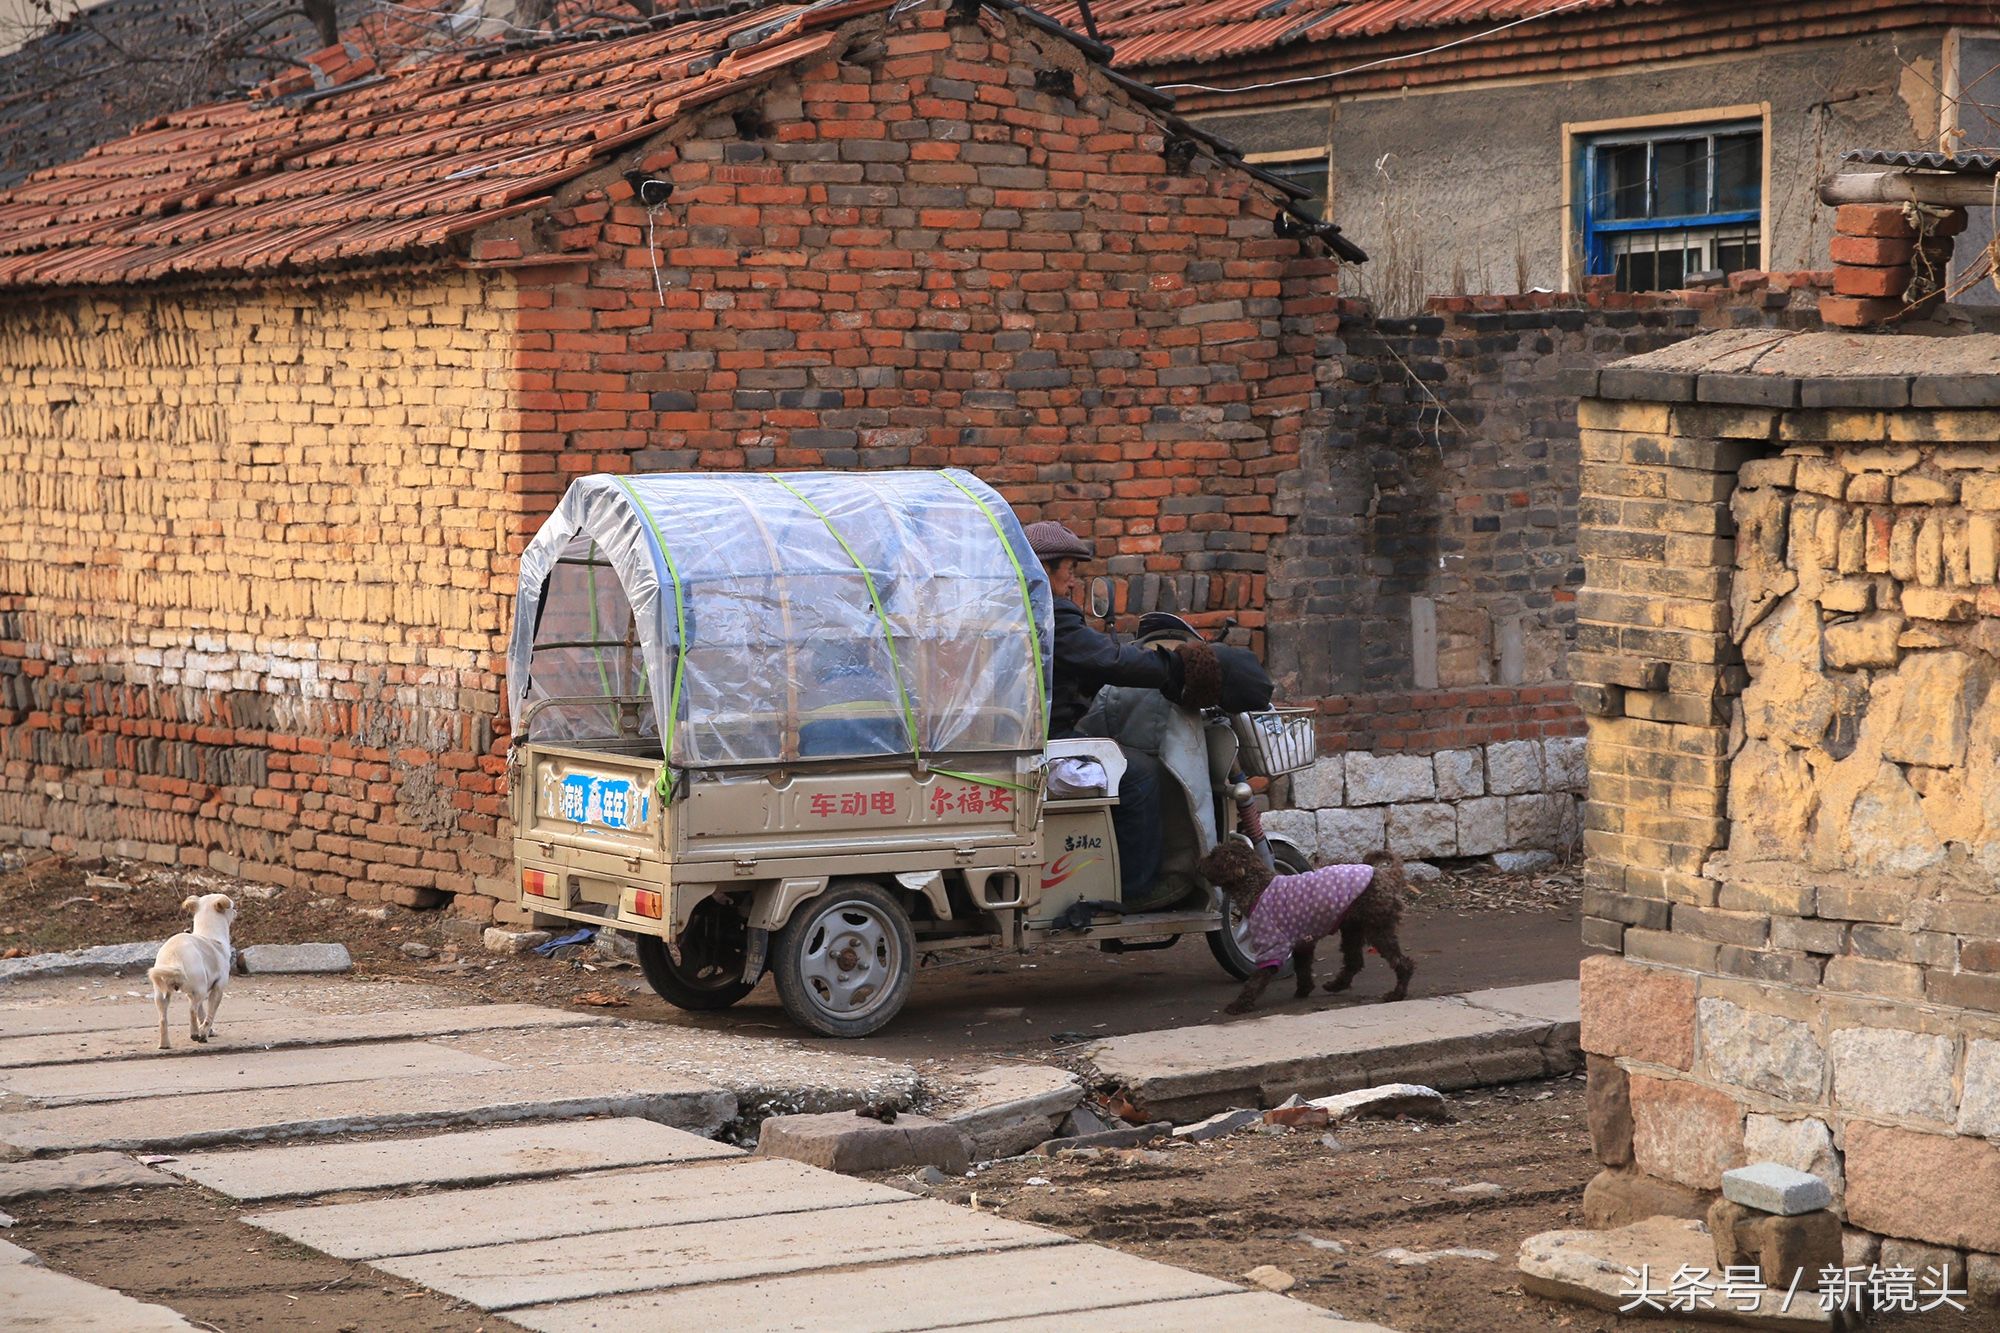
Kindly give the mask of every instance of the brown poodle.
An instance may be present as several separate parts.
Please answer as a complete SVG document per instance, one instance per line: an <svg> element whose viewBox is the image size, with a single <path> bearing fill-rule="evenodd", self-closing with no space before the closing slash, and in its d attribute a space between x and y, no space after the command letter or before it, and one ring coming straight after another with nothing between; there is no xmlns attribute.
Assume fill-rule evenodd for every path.
<svg viewBox="0 0 2000 1333"><path fill-rule="evenodd" d="M1264 941L1263 953L1275 947L1277 955L1258 958L1258 968L1225 1012L1240 1013L1251 1010L1280 968L1284 949L1288 946L1295 970L1298 998L1312 993L1312 964L1317 941L1339 926L1343 961L1342 970L1324 988L1331 993L1347 989L1364 964L1365 949L1373 947L1394 970L1397 985L1382 1000L1404 1000L1416 964L1401 950L1398 932L1407 885L1402 860L1389 850L1367 858L1371 872L1364 877L1355 866L1331 866L1303 874L1279 877L1250 846L1234 841L1217 846L1199 865L1202 875L1231 899L1246 919L1253 942ZM1268 892L1276 883L1280 893Z"/></svg>

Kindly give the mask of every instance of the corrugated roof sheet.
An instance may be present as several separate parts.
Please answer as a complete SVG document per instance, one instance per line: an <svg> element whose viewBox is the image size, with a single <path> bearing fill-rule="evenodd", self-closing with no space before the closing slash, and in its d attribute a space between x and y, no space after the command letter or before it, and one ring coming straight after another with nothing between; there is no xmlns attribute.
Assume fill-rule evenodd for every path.
<svg viewBox="0 0 2000 1333"><path fill-rule="evenodd" d="M655 133L674 117L779 68L820 55L835 39L830 27L890 6L893 0L849 0L838 4L774 4L750 11L681 13L639 28L610 28L592 37L442 54L333 91L204 106L172 115L74 161L39 172L0 197L0 287L129 283L203 273L256 273L392 255L436 245L541 201L618 148ZM765 28L761 40L731 49L731 38Z"/></svg>
<svg viewBox="0 0 2000 1333"><path fill-rule="evenodd" d="M1948 153L1933 151L1855 149L1843 153L1843 161L1869 165L1891 166L1985 176L2000 175L2000 155L1981 153Z"/></svg>
<svg viewBox="0 0 2000 1333"><path fill-rule="evenodd" d="M1400 30L1508 23L1560 8L1564 14L1664 2L1660 0L1514 0L1107 0L1091 5L1099 36L1116 48L1116 66L1128 68L1213 62L1294 44L1379 36ZM1074 27L1082 26L1081 9L1073 0L1051 0L1044 8L1051 16Z"/></svg>

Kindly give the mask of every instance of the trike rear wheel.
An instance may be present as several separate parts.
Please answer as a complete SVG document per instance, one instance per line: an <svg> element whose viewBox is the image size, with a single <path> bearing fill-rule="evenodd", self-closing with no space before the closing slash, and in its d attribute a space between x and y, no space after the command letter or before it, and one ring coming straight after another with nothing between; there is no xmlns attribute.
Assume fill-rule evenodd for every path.
<svg viewBox="0 0 2000 1333"><path fill-rule="evenodd" d="M696 909L672 947L657 936L636 936L635 943L643 975L657 994L675 1006L690 1011L715 1011L734 1005L754 990L757 982L742 980L747 948L747 929L742 918L714 901L705 899Z"/></svg>
<svg viewBox="0 0 2000 1333"><path fill-rule="evenodd" d="M824 894L800 906L774 938L772 970L782 1004L793 1021L820 1035L851 1038L872 1034L890 1021L902 1007L911 988L916 962L915 936L904 908L887 891L865 880L836 881Z"/></svg>
<svg viewBox="0 0 2000 1333"><path fill-rule="evenodd" d="M1229 974L1239 980L1247 980L1257 969L1256 959L1251 956L1245 941L1246 922L1233 901L1225 898L1226 927L1207 932L1207 940L1213 956ZM1311 868L1310 863L1301 855L1284 845L1274 845L1272 851L1276 874L1284 875L1301 873ZM1293 969L1288 957L1279 970L1279 978L1290 976Z"/></svg>

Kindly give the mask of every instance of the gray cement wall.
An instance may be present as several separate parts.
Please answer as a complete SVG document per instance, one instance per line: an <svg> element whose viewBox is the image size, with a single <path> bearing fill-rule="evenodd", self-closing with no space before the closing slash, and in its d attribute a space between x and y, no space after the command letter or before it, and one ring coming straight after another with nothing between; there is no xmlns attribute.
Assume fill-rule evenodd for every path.
<svg viewBox="0 0 2000 1333"><path fill-rule="evenodd" d="M1770 152L1766 204L1773 238L1763 267L1779 270L1825 268L1831 218L1814 194L1817 180L1850 147L1935 147L1939 123L1942 41L1936 36L1904 35L1791 46L1739 57L1675 63L1639 71L1509 86L1495 85L1349 101L1332 108L1333 218L1373 256L1350 288L1388 314L1412 313L1423 295L1561 287L1565 245L1563 125L1770 102ZM1204 117L1205 126L1255 152L1308 147L1328 143L1327 107Z"/></svg>

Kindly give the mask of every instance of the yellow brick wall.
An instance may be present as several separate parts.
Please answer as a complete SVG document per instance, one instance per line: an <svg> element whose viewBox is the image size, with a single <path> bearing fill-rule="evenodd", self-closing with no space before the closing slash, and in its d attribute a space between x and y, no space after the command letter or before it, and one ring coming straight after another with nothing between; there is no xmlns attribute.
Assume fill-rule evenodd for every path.
<svg viewBox="0 0 2000 1333"><path fill-rule="evenodd" d="M517 287L505 274L440 272L310 283L67 297L0 308L0 758L0 838L202 864L259 878L415 904L494 882L503 854L494 727L522 501L506 486L517 428Z"/></svg>
<svg viewBox="0 0 2000 1333"><path fill-rule="evenodd" d="M495 579L495 558L506 546L501 460L511 426L511 283L464 272L429 280L16 304L0 312L0 536L0 595L25 599L23 635L51 649L180 650L221 637L238 653L311 654L325 666L392 663L462 671L486 666L507 581Z"/></svg>

